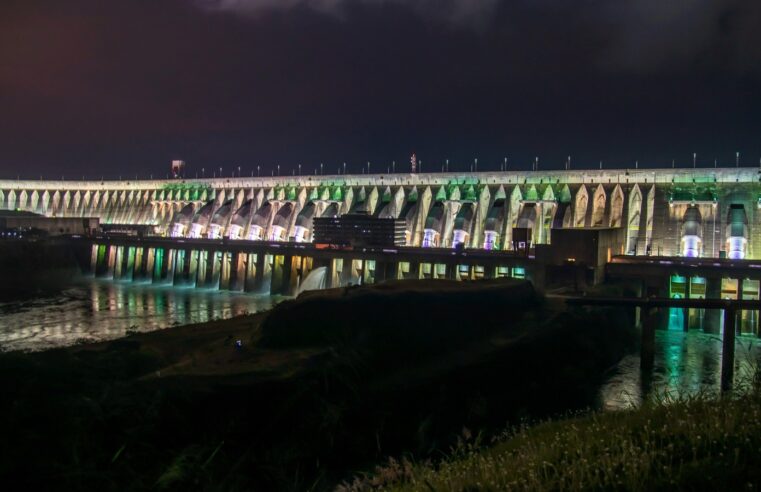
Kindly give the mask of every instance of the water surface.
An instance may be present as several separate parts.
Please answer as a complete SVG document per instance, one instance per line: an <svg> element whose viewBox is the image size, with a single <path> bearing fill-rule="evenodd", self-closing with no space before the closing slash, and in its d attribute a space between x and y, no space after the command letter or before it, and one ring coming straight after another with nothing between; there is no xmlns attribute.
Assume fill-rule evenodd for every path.
<svg viewBox="0 0 761 492"><path fill-rule="evenodd" d="M657 398L675 398L703 393L718 394L720 390L722 343L721 335L708 334L695 330L686 333L681 330L657 330L656 335L654 370L649 374L643 374L640 368L640 357L638 353L624 357L614 369L600 390L598 400L598 406L604 409L623 409L638 405L649 396ZM738 387L748 383L761 365L761 343L757 337L750 335L737 336L735 351L735 386Z"/></svg>
<svg viewBox="0 0 761 492"><path fill-rule="evenodd" d="M189 288L91 279L78 286L72 287L55 296L19 301L0 303L0 351L14 350L35 351L81 343L114 339L125 336L129 332L144 332L168 328L173 326L203 322L267 310L282 298L276 297L207 289Z"/></svg>
<svg viewBox="0 0 761 492"><path fill-rule="evenodd" d="M129 332L144 332L203 322L267 310L284 298L208 289L186 288L104 280L90 279L53 297L0 303L0 350L35 351L87 342L110 340L125 336ZM639 368L639 354L627 355L611 372L600 389L596 404L601 409L620 409L638 405L647 397L654 394L676 396L719 391L720 384L722 343L719 335L705 334L698 330L688 332L664 329L656 332L655 366L652 375L642 374ZM736 381L747 379L761 364L761 342L754 336L742 336L737 338L736 355Z"/></svg>

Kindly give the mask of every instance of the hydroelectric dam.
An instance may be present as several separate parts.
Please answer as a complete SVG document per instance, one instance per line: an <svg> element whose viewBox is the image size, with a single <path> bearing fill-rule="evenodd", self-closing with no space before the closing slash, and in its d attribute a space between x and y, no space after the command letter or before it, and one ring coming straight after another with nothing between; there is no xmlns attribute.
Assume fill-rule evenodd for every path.
<svg viewBox="0 0 761 492"><path fill-rule="evenodd" d="M374 282L390 278L437 278L470 279L508 276L529 278L541 287L571 267L595 269L594 281L604 277L641 280L643 294L690 298L758 299L761 271L761 170L754 168L692 169L640 169L509 172L333 175L118 181L0 181L0 209L32 212L49 217L97 218L106 231L141 227L146 233L140 236L100 234L78 239L92 248L88 268L98 276L246 290L268 290L273 293L292 294L304 289ZM312 243L314 219L350 214L404 220L406 245L394 248L324 249ZM679 320L686 325L705 325L707 315L688 313ZM745 327L758 333L758 311L748 311ZM518 230L529 231L519 244L513 236Z"/></svg>

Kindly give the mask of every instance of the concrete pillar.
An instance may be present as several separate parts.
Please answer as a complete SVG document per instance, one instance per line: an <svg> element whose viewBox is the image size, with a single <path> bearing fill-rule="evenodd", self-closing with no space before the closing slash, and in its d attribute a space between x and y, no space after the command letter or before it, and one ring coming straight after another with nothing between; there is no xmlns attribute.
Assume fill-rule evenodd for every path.
<svg viewBox="0 0 761 492"><path fill-rule="evenodd" d="M245 286L246 275L248 256L246 253L234 253L234 267L233 271L234 277L234 281L231 285L231 289L238 291L244 290Z"/></svg>
<svg viewBox="0 0 761 492"><path fill-rule="evenodd" d="M240 260L239 253L235 252L230 252L230 266L228 288L230 290L237 290L236 288L238 280L238 273L240 265Z"/></svg>
<svg viewBox="0 0 761 492"><path fill-rule="evenodd" d="M736 318L736 311L734 308L724 309L724 327L722 343L721 384L722 392L731 389L733 381L734 369L735 340L736 332L735 324Z"/></svg>
<svg viewBox="0 0 761 492"><path fill-rule="evenodd" d="M252 291L260 291L263 289L265 274L265 265L266 255L263 253L258 253L256 256L254 271L254 275L252 287Z"/></svg>
<svg viewBox="0 0 761 492"><path fill-rule="evenodd" d="M275 255L273 258L272 272L270 286L270 295L277 295L282 293L284 280L285 276L284 271L286 263L286 257L281 255Z"/></svg>
<svg viewBox="0 0 761 492"><path fill-rule="evenodd" d="M92 244L91 248L90 261L90 273L94 275L96 274L98 262L98 256L99 244Z"/></svg>
<svg viewBox="0 0 761 492"><path fill-rule="evenodd" d="M385 275L385 280L397 280L399 275L399 261L393 261L386 264Z"/></svg>
<svg viewBox="0 0 761 492"><path fill-rule="evenodd" d="M175 284L187 284L189 277L190 263L192 254L190 250L185 249L177 251L175 274Z"/></svg>
<svg viewBox="0 0 761 492"><path fill-rule="evenodd" d="M446 266L446 278L452 280L456 280L457 276L457 267L458 267L457 263L447 263Z"/></svg>
<svg viewBox="0 0 761 492"><path fill-rule="evenodd" d="M204 287L206 280L207 264L208 260L209 252L205 250L199 250L197 254L196 271L196 277L195 281L197 287Z"/></svg>
<svg viewBox="0 0 761 492"><path fill-rule="evenodd" d="M217 251L211 250L206 252L206 261L204 267L204 277L203 287L207 287L214 284L215 280L215 271L218 271L217 258Z"/></svg>
<svg viewBox="0 0 761 492"><path fill-rule="evenodd" d="M139 247L131 247L130 250L129 267L128 265L129 272L128 272L130 280L134 281L139 269Z"/></svg>
<svg viewBox="0 0 761 492"><path fill-rule="evenodd" d="M136 257L139 256L139 262L136 258L136 265L137 273L135 276L136 279L141 280L146 279L148 274L149 254L149 248L143 247L139 249L137 254L136 252Z"/></svg>
<svg viewBox="0 0 761 492"><path fill-rule="evenodd" d="M165 251L166 258L165 259L165 267L164 265L165 272L162 278L163 281L169 280L169 281L173 282L175 269L176 265L176 258L178 250L174 249L170 249Z"/></svg>
<svg viewBox="0 0 761 492"><path fill-rule="evenodd" d="M176 250L174 260L175 264L173 270L172 285L178 285L184 283L185 259L186 250Z"/></svg>
<svg viewBox="0 0 761 492"><path fill-rule="evenodd" d="M669 279L667 276L665 279L661 278L651 278L646 281L645 286L644 297L669 298ZM670 308L663 308L655 309L653 326L667 328L669 321ZM644 311L641 315L645 316Z"/></svg>
<svg viewBox="0 0 761 492"><path fill-rule="evenodd" d="M361 267L359 275L360 283L360 285L363 285L367 283L367 273L368 275L367 267L367 260L362 259L364 260L360 260L361 262Z"/></svg>
<svg viewBox="0 0 761 492"><path fill-rule="evenodd" d="M107 269L107 264L106 255L107 251L106 246L102 245L95 245L96 250L93 271L96 277L103 276Z"/></svg>
<svg viewBox="0 0 761 492"><path fill-rule="evenodd" d="M642 371L647 372L652 371L654 364L655 342L655 330L658 319L658 312L665 309L651 308L642 308L641 350L641 360L640 367Z"/></svg>
<svg viewBox="0 0 761 492"><path fill-rule="evenodd" d="M375 264L374 277L374 283L378 283L383 282L386 278L386 268L388 267L388 263L376 260Z"/></svg>
<svg viewBox="0 0 761 492"><path fill-rule="evenodd" d="M115 273L114 278L122 279L124 277L124 273L126 269L127 257L127 246L120 246L116 248L116 259L117 263L114 269Z"/></svg>
<svg viewBox="0 0 761 492"><path fill-rule="evenodd" d="M256 255L252 253L246 253L246 267L244 276L243 287L244 291L249 292L254 290L254 286L256 267Z"/></svg>
<svg viewBox="0 0 761 492"><path fill-rule="evenodd" d="M683 308L683 331L688 333L689 329L690 313L690 308ZM685 281L686 279L685 286L685 299L690 299L691 293L691 277L686 275Z"/></svg>
<svg viewBox="0 0 761 492"><path fill-rule="evenodd" d="M416 279L420 279L421 277L421 271L420 264L419 262L411 261L410 264L409 277L407 278Z"/></svg>
<svg viewBox="0 0 761 492"><path fill-rule="evenodd" d="M737 336L742 334L742 311L738 310L736 313L736 318L735 322L736 332ZM744 283L742 278L737 278L737 299L742 301L743 297L743 293Z"/></svg>
<svg viewBox="0 0 761 492"><path fill-rule="evenodd" d="M107 247L107 276L113 278L114 276L116 260L117 247L112 245Z"/></svg>
<svg viewBox="0 0 761 492"><path fill-rule="evenodd" d="M146 258L145 269L145 279L153 280L154 271L155 255L156 249L150 247L146 249L145 254Z"/></svg>
<svg viewBox="0 0 761 492"><path fill-rule="evenodd" d="M704 316L704 331L707 333L711 333L716 334L720 333L720 327L722 312L722 310L714 309L706 309ZM721 295L721 278L706 278L706 299L720 299Z"/></svg>

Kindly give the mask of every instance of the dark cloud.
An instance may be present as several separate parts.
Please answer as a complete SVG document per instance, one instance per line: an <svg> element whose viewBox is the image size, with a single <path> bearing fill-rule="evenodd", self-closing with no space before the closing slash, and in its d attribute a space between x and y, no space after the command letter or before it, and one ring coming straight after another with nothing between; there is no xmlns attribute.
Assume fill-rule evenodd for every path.
<svg viewBox="0 0 761 492"><path fill-rule="evenodd" d="M332 16L337 19L350 20L350 7L379 8L391 5L408 9L426 19L445 21L448 25L483 29L496 27L489 21L498 16L499 8L509 11L517 4L533 9L548 17L562 11L566 21L604 32L607 38L607 45L601 48L600 65L613 69L641 71L645 70L680 69L687 65L701 63L719 64L741 70L759 70L761 54L761 0L578 0L570 2L566 0L192 0L196 5L208 11L237 13L258 18L274 11L301 11L305 9ZM520 29L510 17L499 19L513 29Z"/></svg>
<svg viewBox="0 0 761 492"><path fill-rule="evenodd" d="M265 14L274 10L309 9L341 18L345 18L347 14L347 9L353 6L376 7L382 7L386 5L398 5L410 9L423 17L439 21L444 21L453 25L480 26L491 16L500 0L194 0L196 5L208 10L233 12L255 16Z"/></svg>
<svg viewBox="0 0 761 492"><path fill-rule="evenodd" d="M371 162L381 170L389 160L405 161L413 150L429 165L447 158L464 170L478 156L480 169L493 168L508 154L514 166L527 168L538 154L543 166L560 166L570 152L576 165L662 163L699 153L698 163L712 163L714 155L729 163L738 149L756 164L761 153L761 81L757 3L738 0L682 1L679 8L649 0L531 0L483 2L375 0L240 2L181 0L109 2L98 0L5 0L0 9L0 176L160 174L170 158L186 158L191 169L223 165L290 169L300 162L306 170L322 162Z"/></svg>
<svg viewBox="0 0 761 492"><path fill-rule="evenodd" d="M651 0L630 0L626 1L606 1L594 7L595 17L612 32L610 45L605 48L603 61L610 67L636 71L647 70L670 70L693 66L715 65L740 70L758 71L761 67L761 32L758 28L761 24L761 2L754 0L685 0L673 1Z"/></svg>

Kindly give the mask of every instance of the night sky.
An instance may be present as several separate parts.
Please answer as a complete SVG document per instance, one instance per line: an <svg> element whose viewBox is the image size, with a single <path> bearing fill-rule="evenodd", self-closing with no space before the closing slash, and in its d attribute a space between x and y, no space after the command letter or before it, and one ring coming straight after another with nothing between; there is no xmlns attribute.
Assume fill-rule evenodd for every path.
<svg viewBox="0 0 761 492"><path fill-rule="evenodd" d="M698 166L735 165L735 151L741 151L741 165L758 166L761 155L761 0L123 0L1 0L0 5L0 177L54 178L164 176L173 157L187 160L189 175L222 167L226 175L239 166L248 176L258 163L266 175L277 163L288 176L298 163L310 174L321 161L333 173L344 160L355 173L369 160L379 173L394 159L398 170L408 169L410 153L416 152L426 171L440 170L443 160L449 157L452 169L466 170L477 156L480 170L497 169L506 155L512 168L529 169L536 155L542 168L562 168L568 154L574 167L633 167L636 159L642 166L692 166L692 152L698 152Z"/></svg>

